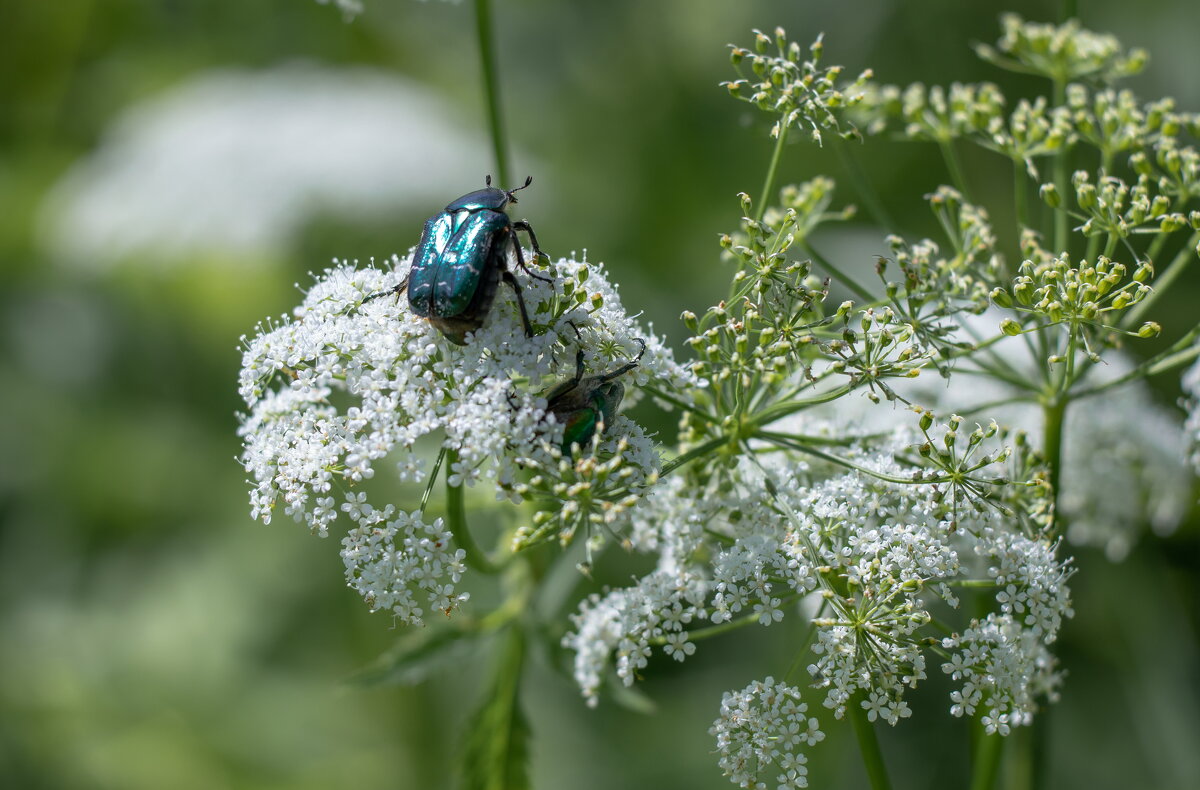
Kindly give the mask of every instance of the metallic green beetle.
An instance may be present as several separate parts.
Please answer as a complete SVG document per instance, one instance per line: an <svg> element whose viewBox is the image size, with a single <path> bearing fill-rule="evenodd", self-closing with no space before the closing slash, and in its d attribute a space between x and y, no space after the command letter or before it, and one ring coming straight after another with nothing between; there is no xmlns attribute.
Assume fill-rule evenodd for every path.
<svg viewBox="0 0 1200 790"><path fill-rule="evenodd" d="M510 190L494 188L488 175L485 188L465 195L449 203L444 210L426 221L406 282L410 306L415 314L426 318L453 343L465 344L465 335L481 326L493 302L498 284L502 280L511 286L516 294L525 334L532 337L532 330L520 288L506 264L510 246L515 252L517 265L533 277L548 282L552 281L528 271L516 233L521 229L527 233L536 259L543 256L532 228L525 220L513 221L506 212L507 204L517 202L514 192L531 185L532 177L528 178L523 186ZM402 282L394 292L406 286Z"/></svg>
<svg viewBox="0 0 1200 790"><path fill-rule="evenodd" d="M562 450L568 456L574 443L586 449L597 431L603 431L607 425L611 425L624 393L624 388L617 378L636 367L646 350L645 341L638 339L642 349L636 358L616 370L596 376L584 377L584 352L578 351L576 358L576 372L574 378L561 382L547 393L547 409L564 428Z"/></svg>

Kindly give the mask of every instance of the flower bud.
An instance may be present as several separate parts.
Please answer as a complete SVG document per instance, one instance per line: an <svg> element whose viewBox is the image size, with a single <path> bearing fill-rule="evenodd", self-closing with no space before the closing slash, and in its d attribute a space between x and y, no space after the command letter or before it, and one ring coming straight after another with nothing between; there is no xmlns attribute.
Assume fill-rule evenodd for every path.
<svg viewBox="0 0 1200 790"><path fill-rule="evenodd" d="M993 302L999 307L1008 308L1012 307L1013 303L1012 296L1004 288L997 287L990 292L989 296Z"/></svg>
<svg viewBox="0 0 1200 790"><path fill-rule="evenodd" d="M1146 322L1139 328L1137 333L1140 338L1147 338L1145 339L1156 337L1161 333L1161 326L1156 322Z"/></svg>
<svg viewBox="0 0 1200 790"><path fill-rule="evenodd" d="M1010 318L1006 318L1000 323L1000 328L1003 333L1009 336L1016 336L1021 334L1021 325L1016 321Z"/></svg>
<svg viewBox="0 0 1200 790"><path fill-rule="evenodd" d="M1040 187L1039 194L1041 198L1046 204L1052 208L1059 208L1061 205L1061 194L1059 193L1055 184L1053 182L1044 184Z"/></svg>

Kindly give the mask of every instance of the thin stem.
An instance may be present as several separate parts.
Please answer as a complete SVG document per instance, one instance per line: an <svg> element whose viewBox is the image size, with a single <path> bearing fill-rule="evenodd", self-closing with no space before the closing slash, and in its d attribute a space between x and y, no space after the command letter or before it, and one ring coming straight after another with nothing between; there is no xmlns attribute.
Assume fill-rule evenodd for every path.
<svg viewBox="0 0 1200 790"><path fill-rule="evenodd" d="M1191 259L1196 253L1196 247L1200 240L1200 231L1192 235L1185 245L1171 261L1161 275L1153 281L1153 290L1143 300L1133 307L1127 315L1124 322L1126 327L1131 327L1137 325L1162 293L1182 275Z"/></svg>
<svg viewBox="0 0 1200 790"><path fill-rule="evenodd" d="M791 681L801 666L804 658L808 655L808 652L815 638L817 631L817 627L810 623L806 636L801 646L796 652L795 657L784 678L785 683ZM818 609L814 617L820 617L825 607L825 603L823 600L821 605Z"/></svg>
<svg viewBox="0 0 1200 790"><path fill-rule="evenodd" d="M1065 196L1069 193L1069 163L1068 159L1069 147L1065 147L1054 156L1054 181L1059 194ZM1069 216L1065 211L1055 210L1054 215L1054 246L1053 253L1057 255L1067 252L1069 226L1068 222ZM1065 104L1066 96L1066 85L1064 80L1055 78L1053 93L1053 106L1057 108Z"/></svg>
<svg viewBox="0 0 1200 790"><path fill-rule="evenodd" d="M1060 488L1063 435L1067 402L1066 396L1056 396L1050 400L1043 403L1043 449L1049 472L1049 480L1056 505L1060 497ZM1057 523L1062 512L1055 508L1055 529L1061 534L1061 524Z"/></svg>
<svg viewBox="0 0 1200 790"><path fill-rule="evenodd" d="M828 271L833 277L866 302L871 302L875 300L874 296L852 278L845 274L812 247L810 243L803 241L802 247L820 266Z"/></svg>
<svg viewBox="0 0 1200 790"><path fill-rule="evenodd" d="M971 202L970 194L964 172L956 151L951 140L939 140L939 146L952 180L955 186L967 202Z"/></svg>
<svg viewBox="0 0 1200 790"><path fill-rule="evenodd" d="M490 0L475 0L476 29L487 109L490 134L494 152L497 182L501 188L509 188L509 178L507 143L504 131L499 90L498 65L495 52L491 19Z"/></svg>
<svg viewBox="0 0 1200 790"><path fill-rule="evenodd" d="M651 385L646 385L640 388L653 397L661 400L669 404L674 407L692 414L710 423L719 422L718 418L706 412L699 408L673 396L669 395L658 388Z"/></svg>
<svg viewBox="0 0 1200 790"><path fill-rule="evenodd" d="M851 699L847 705L848 715L851 720L864 764L872 790L890 790L891 785L873 724L868 720L866 711L860 704L860 694Z"/></svg>
<svg viewBox="0 0 1200 790"><path fill-rule="evenodd" d="M432 491L434 487L440 470L447 452L447 450L444 446L439 452L421 499L420 510L422 514L425 512Z"/></svg>
<svg viewBox="0 0 1200 790"><path fill-rule="evenodd" d="M499 567L491 562L485 553L473 539L465 515L463 486L451 485L449 473L446 477L447 511L447 525L458 547L464 550L466 564L474 570L493 576L499 571ZM458 459L458 454L452 450L447 453L451 468Z"/></svg>
<svg viewBox="0 0 1200 790"><path fill-rule="evenodd" d="M851 182L875 223L881 228L895 232L899 230L871 182L858 159L849 149L849 142L840 137L834 136L833 147Z"/></svg>
<svg viewBox="0 0 1200 790"><path fill-rule="evenodd" d="M755 220L761 222L766 208L770 202L770 197L787 134L789 128L782 117L779 122L779 132L760 195Z"/></svg>
<svg viewBox="0 0 1200 790"><path fill-rule="evenodd" d="M1078 399L1099 394L1135 379L1146 378L1186 364L1200 355L1200 347L1193 344L1200 336L1200 323L1178 340L1169 348L1152 358L1142 363L1125 374L1121 376L1085 389L1072 393L1072 399Z"/></svg>
<svg viewBox="0 0 1200 790"><path fill-rule="evenodd" d="M930 483L938 483L947 482L951 479L946 476L941 476L915 481L911 478L888 475L854 463L848 460L798 442L791 435L764 431L758 431L755 436L783 447L816 457L838 466L862 473L883 481L906 485L912 485L917 482Z"/></svg>
<svg viewBox="0 0 1200 790"><path fill-rule="evenodd" d="M723 634L757 622L764 616L759 613L752 613L736 619L727 620L720 624L706 628L688 632L688 639L694 642ZM662 645L667 643L667 636L660 636L649 640L650 645ZM781 606L786 606L799 598L800 594L794 594L782 599Z"/></svg>
<svg viewBox="0 0 1200 790"><path fill-rule="evenodd" d="M1013 160L1014 178L1014 192L1015 212L1018 225L1018 238L1025 229L1030 227L1028 202L1028 177L1022 162Z"/></svg>
<svg viewBox="0 0 1200 790"><path fill-rule="evenodd" d="M970 790L991 790L995 787L1000 767L1003 743L1003 737L997 734L987 734L981 731L974 740L972 776Z"/></svg>
<svg viewBox="0 0 1200 790"><path fill-rule="evenodd" d="M659 474L664 476L694 459L707 454L728 443L727 437L718 437L685 452L665 464Z"/></svg>
<svg viewBox="0 0 1200 790"><path fill-rule="evenodd" d="M775 403L754 415L754 424L760 426L769 424L789 415L808 408L835 400L849 393L854 388L850 385L846 384L819 395L807 399L789 400Z"/></svg>

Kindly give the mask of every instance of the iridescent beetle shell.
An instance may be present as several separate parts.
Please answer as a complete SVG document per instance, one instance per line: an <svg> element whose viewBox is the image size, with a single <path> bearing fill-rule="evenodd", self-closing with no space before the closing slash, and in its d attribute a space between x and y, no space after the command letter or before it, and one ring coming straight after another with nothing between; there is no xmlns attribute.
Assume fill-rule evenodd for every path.
<svg viewBox="0 0 1200 790"><path fill-rule="evenodd" d="M515 290L526 336L532 336L532 330L519 286L506 266L509 248L515 251L518 266L536 278L526 266L515 231L524 230L529 234L535 257L543 256L531 227L524 221L514 222L506 212L507 204L517 202L513 193L530 185L531 177L521 187L511 190L493 188L489 176L487 188L467 194L449 203L444 210L426 221L407 280L408 302L416 315L426 318L451 341L460 345L465 342L465 335L481 326L494 300L498 284L502 279Z"/></svg>
<svg viewBox="0 0 1200 790"><path fill-rule="evenodd" d="M564 454L570 454L573 443L586 448L597 432L612 424L624 394L624 386L617 378L636 367L645 351L645 342L638 339L642 349L635 359L615 370L597 376L584 376L583 351L577 353L575 377L559 383L547 393L547 409L564 428L561 448Z"/></svg>

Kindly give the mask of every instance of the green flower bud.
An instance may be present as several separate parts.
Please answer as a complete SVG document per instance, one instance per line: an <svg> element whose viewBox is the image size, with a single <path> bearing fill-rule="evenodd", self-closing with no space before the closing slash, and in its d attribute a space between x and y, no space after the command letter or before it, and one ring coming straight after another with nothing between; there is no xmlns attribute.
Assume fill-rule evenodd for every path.
<svg viewBox="0 0 1200 790"><path fill-rule="evenodd" d="M1040 197L1046 204L1052 208L1059 208L1061 205L1061 194L1059 193L1055 184L1051 182L1041 185L1039 192Z"/></svg>
<svg viewBox="0 0 1200 790"><path fill-rule="evenodd" d="M1186 226L1186 221L1182 214L1171 214L1163 217L1160 223L1160 231L1166 233L1171 233L1181 229Z"/></svg>
<svg viewBox="0 0 1200 790"><path fill-rule="evenodd" d="M1137 333L1140 338L1150 338L1157 337L1161 332L1161 326L1156 322L1145 322L1139 329Z"/></svg>
<svg viewBox="0 0 1200 790"><path fill-rule="evenodd" d="M1005 308L1010 308L1013 304L1012 296L1004 288L998 287L992 290L989 294L989 298L998 306Z"/></svg>
<svg viewBox="0 0 1200 790"><path fill-rule="evenodd" d="M1006 318L1000 323L1000 328L1003 333L1009 336L1016 336L1021 334L1022 329L1020 324L1016 321L1010 318Z"/></svg>

